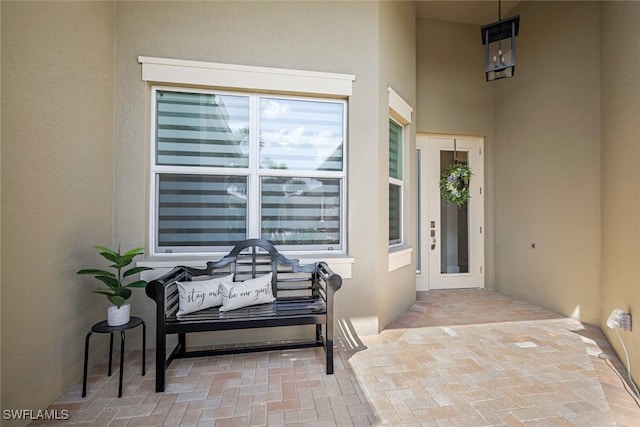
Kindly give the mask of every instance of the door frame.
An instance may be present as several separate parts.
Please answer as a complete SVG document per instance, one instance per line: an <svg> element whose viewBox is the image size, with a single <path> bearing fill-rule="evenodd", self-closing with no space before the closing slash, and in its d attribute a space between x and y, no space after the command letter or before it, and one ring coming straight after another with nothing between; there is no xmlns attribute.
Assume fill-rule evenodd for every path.
<svg viewBox="0 0 640 427"><path fill-rule="evenodd" d="M416 271L416 291L426 291L432 289L481 288L485 287L484 249L485 245L484 202L484 138L475 136L442 134L416 133L416 150L418 177L417 194L418 216L417 225L419 253ZM431 250L430 221L439 221L439 189L437 184L428 180L440 174L433 169L440 163L429 155L430 151L439 150L443 139L450 139L452 150L454 138L459 151L469 151L473 176L470 185L473 200L469 202L470 214L470 273L464 273L443 275L429 265L439 265L440 261L429 261L439 250L435 252ZM436 234L436 245L440 240L440 234ZM439 148L431 148L437 143ZM438 226L437 233L441 232Z"/></svg>

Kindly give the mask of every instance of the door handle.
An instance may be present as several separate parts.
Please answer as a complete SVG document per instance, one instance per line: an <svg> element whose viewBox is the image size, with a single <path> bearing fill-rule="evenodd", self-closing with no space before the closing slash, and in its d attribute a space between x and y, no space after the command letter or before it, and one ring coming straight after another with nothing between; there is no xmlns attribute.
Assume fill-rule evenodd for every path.
<svg viewBox="0 0 640 427"><path fill-rule="evenodd" d="M435 250L436 244L435 230L433 229L431 229L430 232L430 236L432 240L431 245L431 250Z"/></svg>

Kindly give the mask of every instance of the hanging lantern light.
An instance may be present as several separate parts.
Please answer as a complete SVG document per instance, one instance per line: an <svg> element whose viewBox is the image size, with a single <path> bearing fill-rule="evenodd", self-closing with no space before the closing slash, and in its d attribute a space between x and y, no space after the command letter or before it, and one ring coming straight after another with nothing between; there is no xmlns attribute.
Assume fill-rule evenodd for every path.
<svg viewBox="0 0 640 427"><path fill-rule="evenodd" d="M498 21L481 27L482 37L482 42L485 48L485 64L486 80L491 81L503 78L513 77L515 70L515 39L519 31L519 15L504 19L501 18L501 0L499 0Z"/></svg>

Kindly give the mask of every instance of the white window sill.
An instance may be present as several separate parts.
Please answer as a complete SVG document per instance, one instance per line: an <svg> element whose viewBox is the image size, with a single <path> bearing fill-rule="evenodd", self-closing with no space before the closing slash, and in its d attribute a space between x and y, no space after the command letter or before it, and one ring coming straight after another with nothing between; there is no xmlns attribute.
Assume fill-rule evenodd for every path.
<svg viewBox="0 0 640 427"><path fill-rule="evenodd" d="M411 255L413 251L412 247L405 248L401 247L397 249L391 249L389 253L389 272L394 271L411 264Z"/></svg>
<svg viewBox="0 0 640 427"><path fill-rule="evenodd" d="M145 258L144 260L137 262L136 266L152 267L154 270L141 273L142 280L152 280L177 266L184 266L200 268L204 268L207 262L219 260L222 257L216 257L197 255L175 255L177 256L165 257L153 256ZM333 271L344 279L350 279L352 276L352 266L356 259L346 255L302 255L285 255L289 258L294 259L299 259L301 265L322 261L326 262Z"/></svg>

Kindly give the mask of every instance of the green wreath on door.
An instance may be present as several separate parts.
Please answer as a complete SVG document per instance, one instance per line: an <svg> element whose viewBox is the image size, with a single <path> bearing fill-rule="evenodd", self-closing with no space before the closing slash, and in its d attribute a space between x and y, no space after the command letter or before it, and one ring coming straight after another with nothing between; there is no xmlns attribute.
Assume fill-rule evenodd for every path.
<svg viewBox="0 0 640 427"><path fill-rule="evenodd" d="M469 200L471 197L469 189L469 184L472 173L467 165L463 164L455 163L451 165L442 173L439 185L442 197L448 202L460 206Z"/></svg>

